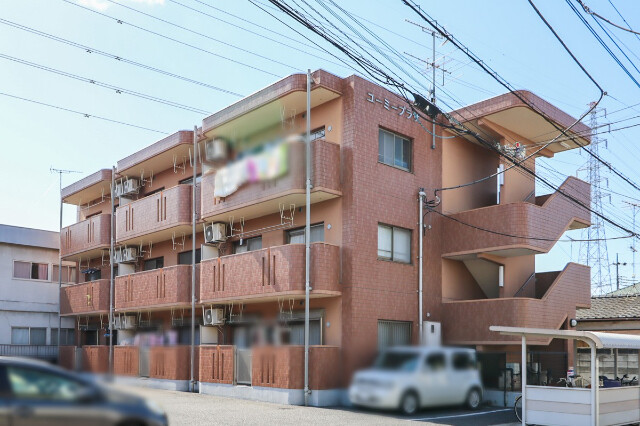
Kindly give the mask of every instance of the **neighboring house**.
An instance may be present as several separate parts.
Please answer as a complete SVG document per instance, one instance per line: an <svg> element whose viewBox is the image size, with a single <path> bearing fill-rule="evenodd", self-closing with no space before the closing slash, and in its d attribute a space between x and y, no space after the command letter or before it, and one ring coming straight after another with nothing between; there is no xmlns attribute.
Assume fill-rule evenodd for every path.
<svg viewBox="0 0 640 426"><path fill-rule="evenodd" d="M0 225L0 355L21 355L52 359L57 359L57 338L59 293L58 289L59 233L42 230L5 225ZM74 320L65 317L62 324L61 343L69 346L74 343ZM75 265L66 261L63 265L63 280L67 282L76 278Z"/></svg>
<svg viewBox="0 0 640 426"><path fill-rule="evenodd" d="M568 329L578 306L590 306L590 272L587 266L570 263L561 271L536 273L536 256L548 252L567 230L589 227L590 184L570 176L553 194L535 194L535 180L503 159L494 148L520 155L536 152L526 163L533 170L537 157L562 157L563 152L588 143L589 127L575 124L576 139L538 148L562 127L570 127L576 120L530 92L508 93L452 112L453 117L491 141L488 147L467 134L451 134L438 125L434 149L429 124L418 123L408 104L386 89L356 76L341 78L321 70L313 73L311 96L312 181L310 217L310 328L309 379L315 404L335 403L336 390L346 388L354 371L369 365L380 350L392 345L418 344L421 325L428 340L477 348L488 388L498 388L501 371L520 372L520 339L489 332L490 325ZM103 330L108 324L110 279L109 248L112 231L116 241L113 305L116 313L113 362L115 374L150 377L147 383L186 388L190 377L191 263L192 237L197 246L196 295L197 346L194 379L200 381L199 391L297 403L302 396L305 277L305 169L306 75L296 74L285 78L204 119L196 142L203 161L196 164L196 235L191 235L194 132L181 130L118 161L115 168L102 169L62 189L62 202L78 207L78 222L62 230L62 259L79 263L82 274L78 284L63 288L62 315L79 320L78 350L60 358L69 366L77 365L80 354L84 370L106 372L109 351ZM530 370L542 377L562 378L573 361L573 349L568 342L534 338ZM458 187L437 193L441 203L427 216L425 229L419 229L419 192L423 187L432 206L436 204L435 189ZM419 236L424 233L423 300L419 309ZM486 177L504 169L500 179ZM225 163L227 152L234 163Z"/></svg>
<svg viewBox="0 0 640 426"><path fill-rule="evenodd" d="M615 333L640 335L640 285L636 284L612 292L602 296L591 298L591 308L578 309L576 318L578 321L577 330L602 331ZM600 369L600 374L609 377L620 377L627 373L632 378L639 375L639 351L618 349L619 350L598 352L601 358ZM577 348L576 368L579 374L588 375L589 356L588 349Z"/></svg>

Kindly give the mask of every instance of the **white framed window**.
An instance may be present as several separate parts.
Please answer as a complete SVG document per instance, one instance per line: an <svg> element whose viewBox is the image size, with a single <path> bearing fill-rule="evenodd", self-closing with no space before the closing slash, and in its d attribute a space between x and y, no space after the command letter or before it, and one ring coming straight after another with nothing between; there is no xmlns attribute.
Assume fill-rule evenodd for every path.
<svg viewBox="0 0 640 426"><path fill-rule="evenodd" d="M41 263L25 261L13 261L13 278L34 280L49 281L49 263Z"/></svg>
<svg viewBox="0 0 640 426"><path fill-rule="evenodd" d="M46 333L47 329L43 327L11 327L11 345L46 345Z"/></svg>
<svg viewBox="0 0 640 426"><path fill-rule="evenodd" d="M381 224L378 224L378 258L381 259L404 263L411 263L411 231L407 229Z"/></svg>
<svg viewBox="0 0 640 426"><path fill-rule="evenodd" d="M379 128L379 144L378 161L382 163L402 169L407 171L411 171L412 161L412 141L407 138Z"/></svg>
<svg viewBox="0 0 640 426"><path fill-rule="evenodd" d="M305 228L298 228L296 229L287 231L287 244L305 244ZM310 228L310 243L319 242L324 242L324 222L319 224L311 225Z"/></svg>

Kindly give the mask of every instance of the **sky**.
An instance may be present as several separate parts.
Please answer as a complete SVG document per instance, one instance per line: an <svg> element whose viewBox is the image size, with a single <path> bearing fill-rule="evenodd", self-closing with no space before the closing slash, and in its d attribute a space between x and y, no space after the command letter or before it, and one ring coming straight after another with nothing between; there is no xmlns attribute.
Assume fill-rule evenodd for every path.
<svg viewBox="0 0 640 426"><path fill-rule="evenodd" d="M341 64L342 55L325 44L325 52L247 0L0 0L0 144L3 156L0 172L0 223L52 230L59 228L59 177L50 168L79 171L61 176L64 187L180 129L191 129L206 116L292 73L321 68L344 77L357 72ZM525 0L450 1L419 1L422 8L516 88L530 90L577 118L598 98L599 90L578 67ZM540 0L534 2L586 69L607 93L597 114L599 125L640 115L640 87L614 62L564 1ZM427 25L400 0L344 0L340 5L420 69L426 65L418 59L431 57L431 36L406 20ZM506 91L449 43L437 47L438 62L449 72L437 75L440 106L446 111L474 103ZM600 135L607 142L600 145L600 156L632 181L640 182L639 126ZM602 168L603 215L630 229L634 212L625 202L640 203L640 191ZM586 179L585 171L577 172L587 161L587 154L575 150L538 161L538 172L558 185L570 174ZM628 62L589 15L582 14L608 43L638 82L640 73L640 37L609 26L605 26L629 58ZM617 23L623 23L614 6L633 29L640 29L640 4L631 0L586 0L588 7ZM537 256L537 271L562 270L568 261L579 262L580 243L558 243L549 254ZM610 264L619 252L623 284L633 281L631 238L607 241ZM319 41L263 0L253 1L311 39ZM75 222L75 206L64 206L63 226ZM297 1L302 7L320 10L329 0ZM130 95L130 91L179 104L181 108ZM603 228L609 238L625 235L610 224ZM636 124L640 119L612 124L610 128ZM581 231L571 231L565 235L580 240ZM429 86L429 79L415 71L415 76ZM539 184L539 195L552 191ZM640 276L640 254L635 268ZM615 286L615 267L610 270Z"/></svg>

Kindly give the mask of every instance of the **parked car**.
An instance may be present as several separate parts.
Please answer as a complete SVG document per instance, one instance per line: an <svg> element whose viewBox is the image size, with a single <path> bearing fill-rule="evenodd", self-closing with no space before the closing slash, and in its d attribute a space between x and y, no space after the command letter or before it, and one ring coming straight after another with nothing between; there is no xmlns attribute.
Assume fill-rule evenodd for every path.
<svg viewBox="0 0 640 426"><path fill-rule="evenodd" d="M41 361L18 358L0 357L0 426L46 425L55 426L77 426L81 425L102 426L112 425L123 426L168 426L167 416L161 408L149 400L119 391Z"/></svg>
<svg viewBox="0 0 640 426"><path fill-rule="evenodd" d="M465 404L471 409L476 409L481 405L483 389L476 361L475 351L470 349L439 347L394 347L384 351L379 355L372 368L356 372L349 390L350 402L356 406L387 409L398 409L409 416L424 407L429 407Z"/></svg>

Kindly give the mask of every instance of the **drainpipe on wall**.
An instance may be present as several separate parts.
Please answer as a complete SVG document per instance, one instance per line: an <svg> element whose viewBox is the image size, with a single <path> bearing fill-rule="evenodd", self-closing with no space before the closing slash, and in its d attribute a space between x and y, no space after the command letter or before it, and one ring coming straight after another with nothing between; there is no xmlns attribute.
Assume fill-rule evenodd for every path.
<svg viewBox="0 0 640 426"><path fill-rule="evenodd" d="M115 166L112 166L111 192L110 197L110 206L111 210L110 221L110 279L109 302L109 374L113 375L113 325L114 295L114 235L115 229L114 222L115 214L114 210L115 178L116 170Z"/></svg>
<svg viewBox="0 0 640 426"><path fill-rule="evenodd" d="M420 188L418 201L419 203L419 257L418 261L419 271L419 281L418 290L419 298L418 302L419 320L419 344L423 345L423 244L424 222L424 204L426 197L426 193L424 192L424 188Z"/></svg>
<svg viewBox="0 0 640 426"><path fill-rule="evenodd" d="M307 92L306 115L306 203L305 212L306 216L305 235L305 318L304 327L305 331L304 338L304 402L307 407L309 403L309 309L310 281L310 201L311 179L311 144L310 130L311 88L311 72L308 68L307 79Z"/></svg>
<svg viewBox="0 0 640 426"><path fill-rule="evenodd" d="M196 383L194 375L195 349L195 307L196 297L195 293L196 283L196 219L197 215L196 208L196 186L197 164L197 126L194 126L193 143L193 147L194 151L192 168L193 172L192 185L192 259L191 282L191 336L190 359L190 380L191 392L195 392L196 388Z"/></svg>

